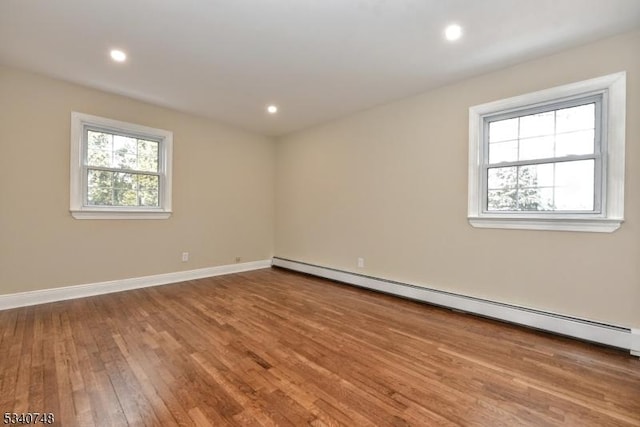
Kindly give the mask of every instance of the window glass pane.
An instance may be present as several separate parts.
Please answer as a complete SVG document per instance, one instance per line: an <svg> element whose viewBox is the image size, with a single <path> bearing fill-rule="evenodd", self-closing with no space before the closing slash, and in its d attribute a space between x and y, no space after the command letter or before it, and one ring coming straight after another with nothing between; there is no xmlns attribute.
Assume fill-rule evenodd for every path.
<svg viewBox="0 0 640 427"><path fill-rule="evenodd" d="M594 150L594 130L586 130L584 131L580 131L558 134L556 137L556 156L560 157L570 155L593 154Z"/></svg>
<svg viewBox="0 0 640 427"><path fill-rule="evenodd" d="M137 180L135 175L127 173L114 173L114 181L113 186L114 192L114 206L137 206Z"/></svg>
<svg viewBox="0 0 640 427"><path fill-rule="evenodd" d="M88 205L113 205L112 193L113 177L113 172L104 171L88 170L88 184L87 201Z"/></svg>
<svg viewBox="0 0 640 427"><path fill-rule="evenodd" d="M121 188L114 188L113 190L114 206L138 206L137 195L137 191L133 190Z"/></svg>
<svg viewBox="0 0 640 427"><path fill-rule="evenodd" d="M118 172L113 174L114 179L113 182L113 187L121 189L130 189L137 190L137 184L136 175L128 173L122 173Z"/></svg>
<svg viewBox="0 0 640 427"><path fill-rule="evenodd" d="M555 124L554 111L547 112L524 116L520 117L520 130L519 134L520 138L523 138L539 136L553 135L555 130Z"/></svg>
<svg viewBox="0 0 640 427"><path fill-rule="evenodd" d="M159 143L156 141L150 141L138 139L137 142L137 170L143 171L156 172L158 171L158 161L159 157L158 155Z"/></svg>
<svg viewBox="0 0 640 427"><path fill-rule="evenodd" d="M138 175L137 178L138 185L138 189L143 190L152 190L157 192L159 188L159 177L151 175Z"/></svg>
<svg viewBox="0 0 640 427"><path fill-rule="evenodd" d="M511 211L516 210L517 204L517 198L516 196L517 192L515 188L511 189L499 190L489 190L487 204L488 202L487 211Z"/></svg>
<svg viewBox="0 0 640 427"><path fill-rule="evenodd" d="M528 138L520 140L519 153L519 160L541 159L554 157L554 138L552 135L542 137Z"/></svg>
<svg viewBox="0 0 640 427"><path fill-rule="evenodd" d="M112 135L106 133L96 132L89 130L87 132L87 164L90 166L95 166L110 167L112 158Z"/></svg>
<svg viewBox="0 0 640 427"><path fill-rule="evenodd" d="M595 129L595 103L562 109L556 111L556 132L559 133L570 132L580 130Z"/></svg>
<svg viewBox="0 0 640 427"><path fill-rule="evenodd" d="M488 169L488 190L494 190L511 188L515 188L517 184L517 167L513 167L495 168Z"/></svg>
<svg viewBox="0 0 640 427"><path fill-rule="evenodd" d="M503 168L492 168L488 169L488 187L487 210L492 211L516 210L517 206L517 167L505 167Z"/></svg>
<svg viewBox="0 0 640 427"><path fill-rule="evenodd" d="M137 143L135 138L125 136L121 135L114 135L113 143L113 147L114 151L123 155L127 155L134 156L137 154Z"/></svg>
<svg viewBox="0 0 640 427"><path fill-rule="evenodd" d="M519 187L554 187L554 163L522 166L518 168L518 183Z"/></svg>
<svg viewBox="0 0 640 427"><path fill-rule="evenodd" d="M514 140L518 138L518 118L495 121L489 123L489 143L504 141L509 140Z"/></svg>
<svg viewBox="0 0 640 427"><path fill-rule="evenodd" d="M138 192L139 202L139 206L148 206L150 207L159 206L159 200L157 191L149 190L141 190Z"/></svg>
<svg viewBox="0 0 640 427"><path fill-rule="evenodd" d="M502 162L516 161L518 156L518 140L510 141L489 144L489 163L494 164Z"/></svg>
<svg viewBox="0 0 640 427"><path fill-rule="evenodd" d="M554 163L536 165L522 166L518 168L518 211L533 211L554 210Z"/></svg>
<svg viewBox="0 0 640 427"><path fill-rule="evenodd" d="M98 150L89 148L87 154L87 166L109 167L111 166L112 156L112 152L105 150Z"/></svg>
<svg viewBox="0 0 640 427"><path fill-rule="evenodd" d="M518 211L545 211L554 210L553 199L554 193L553 188L521 188L518 192Z"/></svg>
<svg viewBox="0 0 640 427"><path fill-rule="evenodd" d="M561 162L556 164L555 191L555 203L558 210L592 211L594 208L594 169L595 161L592 159L579 161L569 162Z"/></svg>
<svg viewBox="0 0 640 427"><path fill-rule="evenodd" d="M89 149L99 150L103 150L112 151L112 143L113 135L106 133L89 130L87 132L87 141Z"/></svg>
<svg viewBox="0 0 640 427"><path fill-rule="evenodd" d="M137 161L137 146L136 139L119 135L114 135L113 150L113 160L112 167L127 169L135 169Z"/></svg>
<svg viewBox="0 0 640 427"><path fill-rule="evenodd" d="M137 176L138 182L138 202L140 206L159 206L159 177L152 175L143 175L141 174Z"/></svg>
<svg viewBox="0 0 640 427"><path fill-rule="evenodd" d="M104 171L88 169L88 185L98 187L112 187L113 181L113 173L108 171Z"/></svg>
<svg viewBox="0 0 640 427"><path fill-rule="evenodd" d="M87 204L91 206L113 206L112 190L114 190L110 187L89 187L88 192Z"/></svg>

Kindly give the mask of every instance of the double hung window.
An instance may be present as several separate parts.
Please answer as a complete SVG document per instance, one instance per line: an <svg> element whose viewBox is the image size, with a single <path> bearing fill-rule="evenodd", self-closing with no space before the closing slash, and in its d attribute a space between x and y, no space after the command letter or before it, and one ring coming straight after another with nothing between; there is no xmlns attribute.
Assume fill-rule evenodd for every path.
<svg viewBox="0 0 640 427"><path fill-rule="evenodd" d="M120 219L124 218L139 219L157 219L168 218L171 212L171 169L172 133L167 131L78 113L72 113L71 210L73 217L80 219Z"/></svg>
<svg viewBox="0 0 640 427"><path fill-rule="evenodd" d="M619 227L623 217L624 171L624 72L613 75L526 95L472 107L470 111L469 220L473 226L495 228L517 228L582 231L612 231Z"/></svg>
<svg viewBox="0 0 640 427"><path fill-rule="evenodd" d="M485 134L483 172L483 184L487 190L482 192L484 212L536 212L540 211L588 213L597 213L601 211L603 177L602 173L604 140L601 136L602 95L596 95L558 104L549 105L531 110L485 117Z"/></svg>

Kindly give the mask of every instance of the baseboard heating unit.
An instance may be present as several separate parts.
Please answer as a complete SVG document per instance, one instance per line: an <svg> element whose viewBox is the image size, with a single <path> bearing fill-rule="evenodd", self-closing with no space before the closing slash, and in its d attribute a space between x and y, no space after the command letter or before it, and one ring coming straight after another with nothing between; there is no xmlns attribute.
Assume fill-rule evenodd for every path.
<svg viewBox="0 0 640 427"><path fill-rule="evenodd" d="M282 258L274 257L271 265L275 266L389 294L503 321L592 342L629 350L634 356L640 356L640 329L607 324L589 320L477 298L414 285L335 269Z"/></svg>

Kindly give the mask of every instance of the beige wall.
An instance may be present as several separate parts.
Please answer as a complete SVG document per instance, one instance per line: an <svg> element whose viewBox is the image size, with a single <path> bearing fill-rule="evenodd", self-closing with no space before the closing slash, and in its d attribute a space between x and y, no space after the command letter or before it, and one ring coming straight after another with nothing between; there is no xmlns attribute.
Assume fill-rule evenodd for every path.
<svg viewBox="0 0 640 427"><path fill-rule="evenodd" d="M158 274L234 263L236 255L244 262L271 258L273 250L274 197L274 142L269 138L237 130L215 122L14 69L0 67L0 222L0 294ZM71 110L170 130L174 132L173 215L169 220L126 221L74 220L69 213L69 155ZM180 261L182 251L190 251L191 259L186 264Z"/></svg>
<svg viewBox="0 0 640 427"><path fill-rule="evenodd" d="M627 326L640 327L640 118L640 33L635 32L479 77L370 110L283 138L277 145L276 212L276 256L427 286L453 292ZM474 105L623 70L627 70L626 222L613 234L477 229L467 223L468 108ZM355 259L364 256L367 268L357 269Z"/></svg>

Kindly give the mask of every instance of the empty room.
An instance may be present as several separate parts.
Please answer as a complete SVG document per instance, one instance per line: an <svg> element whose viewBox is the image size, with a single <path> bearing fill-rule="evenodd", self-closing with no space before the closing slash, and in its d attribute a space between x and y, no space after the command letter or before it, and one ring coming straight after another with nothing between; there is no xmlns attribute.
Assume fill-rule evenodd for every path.
<svg viewBox="0 0 640 427"><path fill-rule="evenodd" d="M4 425L135 426L640 426L640 0L337 0L91 1L1 0L0 9L0 416Z"/></svg>

